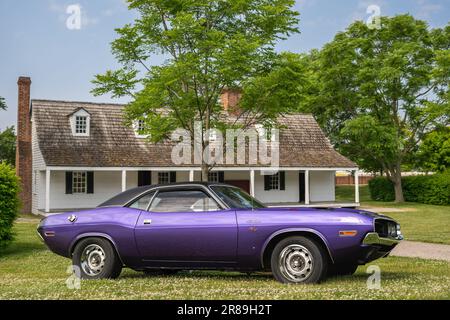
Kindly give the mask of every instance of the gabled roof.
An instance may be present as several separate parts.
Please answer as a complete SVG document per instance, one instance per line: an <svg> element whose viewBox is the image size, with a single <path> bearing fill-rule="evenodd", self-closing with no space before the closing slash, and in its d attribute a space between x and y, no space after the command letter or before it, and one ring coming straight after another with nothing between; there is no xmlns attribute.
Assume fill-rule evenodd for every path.
<svg viewBox="0 0 450 320"><path fill-rule="evenodd" d="M123 114L124 105L95 103L40 100L32 100L33 119L36 130L38 143L47 166L94 167L173 167L171 159L172 143L166 142L154 144L136 136L132 128L124 125ZM291 114L278 119L283 126L280 135L280 167L304 167L357 168L356 164L335 151L312 115L302 114ZM67 116L75 112L81 108L85 109L91 116L90 137L76 137L72 135L71 129Z"/></svg>

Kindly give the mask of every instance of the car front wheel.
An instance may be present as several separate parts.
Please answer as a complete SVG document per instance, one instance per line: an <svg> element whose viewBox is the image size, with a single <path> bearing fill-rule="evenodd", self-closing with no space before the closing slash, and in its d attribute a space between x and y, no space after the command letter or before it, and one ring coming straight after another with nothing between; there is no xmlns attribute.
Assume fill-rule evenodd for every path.
<svg viewBox="0 0 450 320"><path fill-rule="evenodd" d="M325 277L327 270L327 259L326 254L321 247L314 241L308 238L299 236L282 239L275 247L272 253L271 262L271 268L275 279L283 283L319 283Z"/></svg>
<svg viewBox="0 0 450 320"><path fill-rule="evenodd" d="M120 276L122 268L122 264L117 254L115 249L108 240L101 238L88 238L82 240L77 244L73 253L73 264L79 270L75 270L75 274L82 279L114 279Z"/></svg>

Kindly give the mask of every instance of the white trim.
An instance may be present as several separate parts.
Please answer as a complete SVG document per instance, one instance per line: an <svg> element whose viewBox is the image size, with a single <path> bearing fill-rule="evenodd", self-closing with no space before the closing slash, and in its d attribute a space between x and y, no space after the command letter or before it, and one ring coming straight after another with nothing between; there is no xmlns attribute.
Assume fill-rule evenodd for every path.
<svg viewBox="0 0 450 320"><path fill-rule="evenodd" d="M355 170L355 201L356 203L360 203L360 199L359 186L359 170Z"/></svg>
<svg viewBox="0 0 450 320"><path fill-rule="evenodd" d="M47 168L46 171L46 179L45 183L46 187L45 192L45 212L48 213L50 212L50 184L51 170Z"/></svg>
<svg viewBox="0 0 450 320"><path fill-rule="evenodd" d="M127 172L126 170L122 170L122 192L126 191L127 187Z"/></svg>
<svg viewBox="0 0 450 320"><path fill-rule="evenodd" d="M250 170L250 193L252 197L255 197L255 170Z"/></svg>
<svg viewBox="0 0 450 320"><path fill-rule="evenodd" d="M310 205L310 179L309 170L305 170L305 205Z"/></svg>
<svg viewBox="0 0 450 320"><path fill-rule="evenodd" d="M180 171L184 172L195 171L201 171L201 167L68 167L48 166L46 167L53 171L122 171L126 168L126 171L162 171L167 172ZM334 167L323 168L301 167L280 167L276 170L285 171L352 171L359 170L359 168L340 168ZM211 170L214 171L249 171L253 170L258 171L267 171L272 168L264 167L216 167Z"/></svg>
<svg viewBox="0 0 450 320"><path fill-rule="evenodd" d="M195 172L194 170L190 170L189 173L189 180L190 182L194 182L195 178Z"/></svg>

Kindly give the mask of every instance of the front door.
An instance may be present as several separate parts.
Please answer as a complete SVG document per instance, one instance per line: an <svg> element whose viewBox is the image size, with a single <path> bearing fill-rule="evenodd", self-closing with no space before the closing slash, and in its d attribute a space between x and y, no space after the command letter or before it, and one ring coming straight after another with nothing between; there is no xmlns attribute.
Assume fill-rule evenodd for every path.
<svg viewBox="0 0 450 320"><path fill-rule="evenodd" d="M177 189L160 190L154 198L148 211L142 211L136 227L135 236L138 248L145 265L152 267L168 267L172 266L181 267L203 267L235 264L237 251L237 229L236 214L234 210L223 210L216 201L209 196L205 190L192 188L184 189Z"/></svg>

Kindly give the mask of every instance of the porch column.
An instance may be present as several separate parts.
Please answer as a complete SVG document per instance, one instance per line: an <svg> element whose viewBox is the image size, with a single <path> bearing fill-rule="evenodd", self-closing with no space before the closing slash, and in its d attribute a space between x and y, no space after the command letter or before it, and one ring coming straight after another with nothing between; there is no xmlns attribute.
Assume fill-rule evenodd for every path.
<svg viewBox="0 0 450 320"><path fill-rule="evenodd" d="M195 172L194 170L190 170L189 175L189 180L190 182L194 182L195 178Z"/></svg>
<svg viewBox="0 0 450 320"><path fill-rule="evenodd" d="M126 186L127 174L126 170L122 170L122 192L126 191Z"/></svg>
<svg viewBox="0 0 450 320"><path fill-rule="evenodd" d="M310 172L309 170L305 170L305 204L308 205L310 204Z"/></svg>
<svg viewBox="0 0 450 320"><path fill-rule="evenodd" d="M355 170L355 202L359 204L360 202L359 184L359 170Z"/></svg>
<svg viewBox="0 0 450 320"><path fill-rule="evenodd" d="M252 197L255 197L255 170L251 170L250 173L250 192Z"/></svg>
<svg viewBox="0 0 450 320"><path fill-rule="evenodd" d="M50 184L51 170L47 169L46 170L46 177L45 186L46 184L45 191L45 211L46 213L50 213Z"/></svg>

